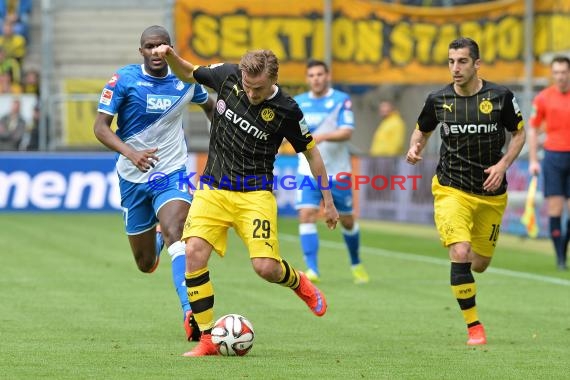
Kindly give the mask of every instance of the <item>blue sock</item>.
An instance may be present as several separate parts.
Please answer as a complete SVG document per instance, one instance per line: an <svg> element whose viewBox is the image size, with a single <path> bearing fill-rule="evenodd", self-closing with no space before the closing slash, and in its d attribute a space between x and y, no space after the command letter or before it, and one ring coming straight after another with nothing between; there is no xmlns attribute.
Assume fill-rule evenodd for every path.
<svg viewBox="0 0 570 380"><path fill-rule="evenodd" d="M179 299L183 313L183 319L185 316L187 311L191 310L187 292L185 274L186 267L185 264L185 243L178 241L167 248L172 261L171 266L173 283Z"/></svg>
<svg viewBox="0 0 570 380"><path fill-rule="evenodd" d="M347 230L342 227L342 233L349 253L351 265L358 265L361 261L359 256L360 236L359 230L359 226L356 222L353 226L352 230Z"/></svg>
<svg viewBox="0 0 570 380"><path fill-rule="evenodd" d="M156 238L155 242L156 246L155 245L156 252L156 256L160 256L160 254L164 245L164 240L161 232L156 232Z"/></svg>
<svg viewBox="0 0 570 380"><path fill-rule="evenodd" d="M301 246L303 251L304 257L305 262L308 268L319 274L318 265L318 258L319 242L316 224L312 223L301 223L299 226L299 231Z"/></svg>

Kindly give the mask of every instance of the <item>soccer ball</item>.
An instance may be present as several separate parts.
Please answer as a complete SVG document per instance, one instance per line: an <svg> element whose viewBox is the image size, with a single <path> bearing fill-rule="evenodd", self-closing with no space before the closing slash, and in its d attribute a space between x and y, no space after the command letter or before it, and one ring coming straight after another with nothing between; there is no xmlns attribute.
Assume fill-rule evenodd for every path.
<svg viewBox="0 0 570 380"><path fill-rule="evenodd" d="M216 346L220 355L227 356L242 356L247 354L253 346L254 338L254 331L253 326L250 321L243 316L236 314L227 314L218 319L215 323L211 333L212 341Z"/></svg>

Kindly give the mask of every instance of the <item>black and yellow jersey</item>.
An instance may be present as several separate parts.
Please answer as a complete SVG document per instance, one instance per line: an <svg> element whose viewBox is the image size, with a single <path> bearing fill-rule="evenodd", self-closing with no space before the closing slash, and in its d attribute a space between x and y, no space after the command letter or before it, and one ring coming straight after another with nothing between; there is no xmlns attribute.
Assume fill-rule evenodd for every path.
<svg viewBox="0 0 570 380"><path fill-rule="evenodd" d="M419 116L416 128L423 132L432 132L439 126L442 140L440 151L440 158L436 173L440 184L478 195L498 195L506 192L507 182L505 176L502 186L494 192L483 191L483 184L488 175L483 171L498 162L503 155L502 150L506 141L505 130L513 132L523 128L524 124L520 109L512 92L505 87L491 82L483 81L483 86L479 92L471 96L460 96L454 90L453 83L429 95Z"/></svg>
<svg viewBox="0 0 570 380"><path fill-rule="evenodd" d="M238 65L225 63L195 68L194 75L196 81L215 90L218 95L212 123L208 157L202 181L219 188L237 191L272 190L274 164L278 149L285 137L297 152L302 152L315 145L298 104L278 86L275 94L270 98L257 105L251 105L243 89L241 75Z"/></svg>

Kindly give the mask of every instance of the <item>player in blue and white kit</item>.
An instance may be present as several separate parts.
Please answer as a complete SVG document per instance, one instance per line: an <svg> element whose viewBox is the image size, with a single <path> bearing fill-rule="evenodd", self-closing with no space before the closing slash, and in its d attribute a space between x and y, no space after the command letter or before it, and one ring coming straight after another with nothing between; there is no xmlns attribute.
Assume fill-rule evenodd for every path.
<svg viewBox="0 0 570 380"><path fill-rule="evenodd" d="M187 149L182 124L183 111L189 102L200 104L211 120L214 102L202 86L182 82L172 74L165 60L152 54L152 49L163 44L172 45L169 33L162 26L150 26L141 34L139 51L145 63L125 66L117 71L103 88L98 107L98 113L94 126L95 136L108 148L119 153L116 166L119 177L121 200L129 243L139 270L145 273L152 273L158 265L160 252L164 243L171 258L173 280L182 308L187 340L199 340L199 332L195 324L188 299L185 283L185 244L180 240L192 198L185 180L186 176ZM118 129L115 134L111 129L111 124L116 113ZM160 222L160 232L156 233L156 223Z"/></svg>
<svg viewBox="0 0 570 380"><path fill-rule="evenodd" d="M369 277L360 259L359 250L360 242L359 227L354 218L352 189L347 185L347 181L338 182L338 178L344 177L343 172L348 176L351 172L351 160L348 144L354 129L354 118L349 94L331 88L331 76L327 65L323 61L312 60L307 63L307 80L310 91L294 97L305 116L310 132L317 143L328 174L333 179L329 181L335 205L339 213L343 236L348 249L354 282L358 284L369 282ZM320 276L317 257L319 248L319 241L316 223L321 201L321 192L319 188L319 182L312 178L312 186L303 184L303 178L311 177L311 172L304 155L299 155L298 175L299 175L296 205L300 219L299 231L301 245L307 267L306 275L314 282L318 282Z"/></svg>

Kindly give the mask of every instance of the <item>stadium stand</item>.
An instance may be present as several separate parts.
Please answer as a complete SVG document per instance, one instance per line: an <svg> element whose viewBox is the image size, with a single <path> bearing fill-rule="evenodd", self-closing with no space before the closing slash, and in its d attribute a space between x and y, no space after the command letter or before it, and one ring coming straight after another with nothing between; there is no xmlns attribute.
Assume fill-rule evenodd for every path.
<svg viewBox="0 0 570 380"><path fill-rule="evenodd" d="M31 139L38 134L33 132L37 125L34 121L34 113L38 100L38 91L24 95L23 76L23 68L25 64L28 50L31 10L32 0L0 0L0 150L28 150L31 146L38 145ZM28 84L27 89L31 88Z"/></svg>
<svg viewBox="0 0 570 380"><path fill-rule="evenodd" d="M40 72L42 80L46 80L44 87L49 93L49 97L43 98L42 109L49 109L51 129L49 133L48 150L101 148L95 140L91 129L99 94L105 82L119 67L131 63L142 62L138 50L140 32L149 25L156 24L165 25L170 30L172 1L160 2L145 0L129 0L115 1L103 0L95 2L87 0L53 0L45 3L42 10L42 2L34 2L31 16L29 53L26 58L26 68L22 74L25 78L27 70ZM68 121L66 115L70 113L76 115L91 113L84 118ZM73 94L68 92L69 85L74 88ZM74 140L70 143L70 134Z"/></svg>

